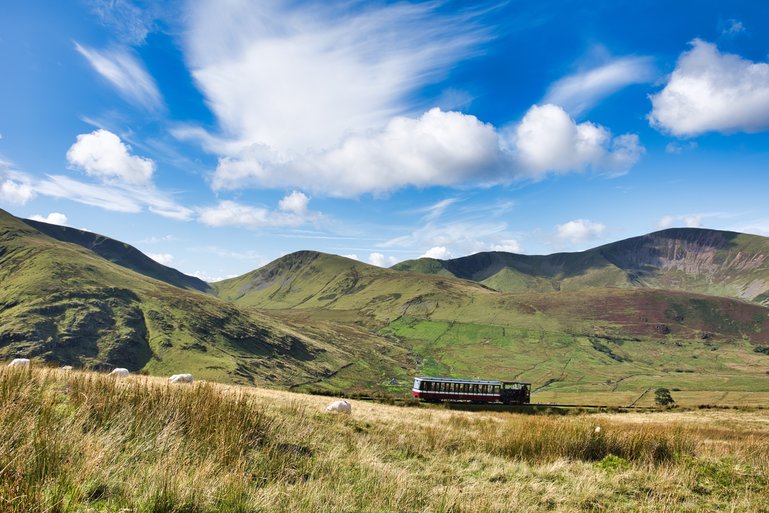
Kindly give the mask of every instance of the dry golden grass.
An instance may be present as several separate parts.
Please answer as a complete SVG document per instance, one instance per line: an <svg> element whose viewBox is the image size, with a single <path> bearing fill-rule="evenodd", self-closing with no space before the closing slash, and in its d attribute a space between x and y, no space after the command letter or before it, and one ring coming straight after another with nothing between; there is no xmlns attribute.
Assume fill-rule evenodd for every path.
<svg viewBox="0 0 769 513"><path fill-rule="evenodd" d="M136 376L122 381L90 373L37 369L20 371L5 368L0 371L0 512L109 512L394 511L494 512L499 511L769 511L769 412L704 411L550 417L515 414L459 412L441 409L409 408L354 402L352 416L328 414L323 410L331 398L268 390L206 384L168 386L163 380Z"/></svg>

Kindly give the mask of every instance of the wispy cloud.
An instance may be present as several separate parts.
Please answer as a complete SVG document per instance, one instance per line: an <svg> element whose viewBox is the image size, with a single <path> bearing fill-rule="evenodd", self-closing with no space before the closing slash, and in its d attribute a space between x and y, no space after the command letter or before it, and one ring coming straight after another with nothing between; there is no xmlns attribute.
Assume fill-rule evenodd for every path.
<svg viewBox="0 0 769 513"><path fill-rule="evenodd" d="M191 13L186 34L186 48L193 75L208 99L225 132L235 138L289 152L303 152L309 149L319 150L338 145L345 135L383 127L393 116L408 113L411 109L408 94L445 73L456 62L477 51L479 43L489 39L489 34L468 16L448 16L440 14L435 3L408 4L404 3L384 4L310 2L297 9L289 3L271 1L261 2L223 2L208 0L197 3Z"/></svg>
<svg viewBox="0 0 769 513"><path fill-rule="evenodd" d="M154 80L135 54L130 49L118 48L100 51L75 43L75 48L82 56L86 58L95 71L112 84L121 96L131 103L152 110L160 109L163 104L162 97Z"/></svg>
<svg viewBox="0 0 769 513"><path fill-rule="evenodd" d="M623 88L633 84L646 83L653 81L656 73L653 61L650 57L636 56L615 59L602 65L578 72L560 79L551 86L544 98L543 103L552 103L562 107L573 116L578 116L591 108L604 98Z"/></svg>

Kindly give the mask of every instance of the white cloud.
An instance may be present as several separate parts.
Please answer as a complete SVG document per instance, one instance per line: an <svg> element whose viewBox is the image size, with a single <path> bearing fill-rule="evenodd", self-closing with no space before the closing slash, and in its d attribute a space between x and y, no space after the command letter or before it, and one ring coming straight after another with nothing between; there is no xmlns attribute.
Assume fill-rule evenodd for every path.
<svg viewBox="0 0 769 513"><path fill-rule="evenodd" d="M444 112L437 108L424 113L420 118L394 117L382 131L363 136L351 136L335 149L277 163L263 146L253 146L236 157L226 157L220 160L212 181L214 189L238 188L249 185L267 187L296 186L310 188L336 196L353 196L368 192L383 193L405 186L455 185L469 180L478 181L498 180L504 155L500 152L498 136L493 126L480 122L476 117L455 112Z"/></svg>
<svg viewBox="0 0 769 513"><path fill-rule="evenodd" d="M588 122L578 124L560 107L553 105L534 105L515 128L507 131L509 137L505 140L492 125L481 122L474 116L432 109L418 118L394 117L381 132L371 132L365 136L350 136L338 148L284 160L263 145L254 145L235 156L221 158L212 180L214 190L248 187L303 187L334 196L348 197L370 192L381 195L405 186L460 186L466 183L483 186L523 179L539 179L550 173L565 173L589 169L610 174L622 174L634 165L644 151L635 133L615 137L604 127Z"/></svg>
<svg viewBox="0 0 769 513"><path fill-rule="evenodd" d="M452 258L451 252L444 246L437 246L429 249L423 254L418 258L430 258L444 260Z"/></svg>
<svg viewBox="0 0 769 513"><path fill-rule="evenodd" d="M143 184L150 181L156 167L152 160L130 154L130 147L124 144L118 136L107 130L99 129L91 133L78 135L76 141L67 152L67 160L73 166L81 169L89 175L102 179L111 179L130 184Z"/></svg>
<svg viewBox="0 0 769 513"><path fill-rule="evenodd" d="M382 196L403 187L458 186L487 186L523 179L539 179L549 173L591 170L611 174L625 173L644 151L633 133L613 138L608 129L591 123L576 124L559 106L534 106L520 125L501 136L496 127L464 113L433 108L424 112L412 93L446 73L458 61L474 53L490 32L479 27L472 9L457 17L442 15L437 2L374 4L311 1L298 10L279 2L220 2L205 0L196 4L187 20L185 54L194 78L219 122L221 132L213 135L195 126L178 126L171 131L176 138L196 141L220 157L210 185L216 191L246 188L297 188L314 193L349 198L369 193ZM560 90L585 98L607 93L623 83L642 80L649 63L642 58L627 58L591 75L562 83ZM553 148L548 134L529 129L535 118L558 112L564 138L554 159L532 159L532 154L541 144ZM508 132L516 132L511 143ZM618 77L624 70L630 77Z"/></svg>
<svg viewBox="0 0 769 513"><path fill-rule="evenodd" d="M140 213L145 207L152 212L165 217L180 220L188 220L192 214L192 210L176 203L150 185L140 188L133 188L121 185L88 184L60 175L54 175L33 183L33 190L42 195L66 199L87 205L99 207L106 210L129 213Z"/></svg>
<svg viewBox="0 0 769 513"><path fill-rule="evenodd" d="M302 192L294 191L279 201L279 209L288 212L293 212L293 213L301 216L306 214L308 210L307 208L309 204L310 198Z"/></svg>
<svg viewBox="0 0 769 513"><path fill-rule="evenodd" d="M222 201L216 206L201 208L199 212L198 220L204 224L211 226L242 226L252 228L286 226L298 226L318 220L322 217L320 213L308 210L309 197L300 192L295 191L280 200L278 210L272 210L265 208L240 204L229 200Z"/></svg>
<svg viewBox="0 0 769 513"><path fill-rule="evenodd" d="M64 213L52 212L46 216L38 215L34 215L29 218L32 220L63 226L67 226L67 217Z"/></svg>
<svg viewBox="0 0 769 513"><path fill-rule="evenodd" d="M606 64L570 75L559 80L550 87L542 103L556 104L562 107L573 116L579 115L592 107L605 97L629 85L651 82L654 78L655 71L652 59L648 57L627 57L614 60Z"/></svg>
<svg viewBox="0 0 769 513"><path fill-rule="evenodd" d="M0 182L0 202L21 205L25 204L36 195L31 186L27 183L7 178Z"/></svg>
<svg viewBox="0 0 769 513"><path fill-rule="evenodd" d="M681 54L676 67L662 91L650 97L653 107L648 119L652 126L676 136L687 137L713 131L722 133L763 131L769 128L769 64L762 62L756 63L734 54L720 53L714 44L695 39L690 50Z"/></svg>
<svg viewBox="0 0 769 513"><path fill-rule="evenodd" d="M561 107L550 104L532 106L511 134L510 146L522 171L532 178L539 178L550 172L561 173L584 170L588 168L612 174L620 174L625 172L636 163L645 150L639 143L637 135L628 133L614 138L608 129L590 122L576 123Z"/></svg>
<svg viewBox="0 0 769 513"><path fill-rule="evenodd" d="M584 219L576 219L560 225L556 226L558 238L573 243L579 243L594 239L601 236L605 230L605 225Z"/></svg>
<svg viewBox="0 0 769 513"><path fill-rule="evenodd" d="M95 71L111 83L126 100L134 104L150 109L156 109L162 106L162 98L155 82L144 66L130 50L124 49L115 49L100 51L75 43L76 50L86 58Z"/></svg>
<svg viewBox="0 0 769 513"><path fill-rule="evenodd" d="M381 267L390 267L398 263L398 258L391 256L385 256L383 253L374 252L369 255L369 263L376 266Z"/></svg>
<svg viewBox="0 0 769 513"><path fill-rule="evenodd" d="M309 149L319 150L338 145L347 134L381 128L392 116L409 112L408 94L445 73L454 63L471 53L480 42L489 37L474 25L471 15L454 18L441 15L434 4L355 5L312 2L300 9L278 2L224 2L209 0L196 3L187 19L186 54L194 77L227 134L251 144L263 144L284 151L303 152Z"/></svg>
<svg viewBox="0 0 769 513"><path fill-rule="evenodd" d="M657 223L657 228L662 229L670 228L677 225L681 225L692 228L699 228L703 226L702 221L704 217L722 217L718 214L688 214L686 215L675 216L667 215L663 216Z"/></svg>
<svg viewBox="0 0 769 513"><path fill-rule="evenodd" d="M147 253L147 256L159 263L166 266L170 266L173 263L174 259L173 255L166 253Z"/></svg>
<svg viewBox="0 0 769 513"><path fill-rule="evenodd" d="M347 255L342 255L343 257L351 259L360 261L360 260L357 254L345 254Z"/></svg>
<svg viewBox="0 0 769 513"><path fill-rule="evenodd" d="M493 251L499 251L513 253L522 253L522 247L518 241L514 239L509 239L505 240L501 240L498 244L492 244L490 248Z"/></svg>

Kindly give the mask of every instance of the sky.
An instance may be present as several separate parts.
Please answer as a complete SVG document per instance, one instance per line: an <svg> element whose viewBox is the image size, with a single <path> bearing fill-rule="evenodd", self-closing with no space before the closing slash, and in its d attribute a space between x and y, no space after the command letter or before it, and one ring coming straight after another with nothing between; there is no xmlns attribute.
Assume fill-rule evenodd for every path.
<svg viewBox="0 0 769 513"><path fill-rule="evenodd" d="M240 275L296 250L318 250L385 267L417 257L454 258L486 250L541 254L584 249L670 227L702 227L769 235L769 3L752 1L562 1L450 2L223 0L156 1L122 0L0 0L0 207L14 215L92 231L132 244L159 262L209 281Z"/></svg>

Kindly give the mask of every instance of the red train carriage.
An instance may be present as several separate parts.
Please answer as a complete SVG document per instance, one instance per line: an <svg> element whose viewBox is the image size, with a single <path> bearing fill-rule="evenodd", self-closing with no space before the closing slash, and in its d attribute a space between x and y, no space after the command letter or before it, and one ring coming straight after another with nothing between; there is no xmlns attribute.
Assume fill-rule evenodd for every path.
<svg viewBox="0 0 769 513"><path fill-rule="evenodd" d="M438 402L442 401L453 402L467 401L481 403L530 404L530 383L494 381L470 380L423 377L415 377L411 395L422 400L430 402Z"/></svg>

